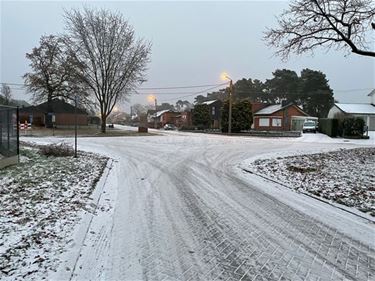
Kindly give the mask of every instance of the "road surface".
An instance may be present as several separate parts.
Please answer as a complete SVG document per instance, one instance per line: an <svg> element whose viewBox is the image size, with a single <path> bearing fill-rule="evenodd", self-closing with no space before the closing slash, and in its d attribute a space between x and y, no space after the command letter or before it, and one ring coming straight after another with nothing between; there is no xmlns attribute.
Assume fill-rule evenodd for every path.
<svg viewBox="0 0 375 281"><path fill-rule="evenodd" d="M242 175L237 165L245 159L266 153L292 151L308 152L354 146L349 144L321 143L310 143L287 139L265 139L179 133L172 132L162 136L115 138L82 138L79 143L81 148L106 154L115 159L98 211L92 222L77 260L69 278L73 280L375 280L374 224L366 220L308 197L260 180L252 181L252 175Z"/></svg>

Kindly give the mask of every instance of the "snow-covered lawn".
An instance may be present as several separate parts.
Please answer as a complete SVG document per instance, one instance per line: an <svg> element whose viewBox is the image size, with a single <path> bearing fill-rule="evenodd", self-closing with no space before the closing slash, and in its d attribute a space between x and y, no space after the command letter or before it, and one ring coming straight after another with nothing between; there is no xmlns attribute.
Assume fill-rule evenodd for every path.
<svg viewBox="0 0 375 281"><path fill-rule="evenodd" d="M345 149L330 152L273 158L271 159L261 159L253 161L250 165L250 169L256 173L285 184L290 187L300 191L307 192L312 194L350 207L354 207L375 217L375 147L367 148Z"/></svg>
<svg viewBox="0 0 375 281"><path fill-rule="evenodd" d="M48 271L53 270L57 267L59 254L63 252L69 240L74 227L78 221L78 212L83 209L92 213L95 209L95 205L91 200L90 196L106 165L108 159L91 153L80 152L78 158L68 157L48 157L40 154L38 147L22 147L20 164L0 170L0 280L40 280Z"/></svg>

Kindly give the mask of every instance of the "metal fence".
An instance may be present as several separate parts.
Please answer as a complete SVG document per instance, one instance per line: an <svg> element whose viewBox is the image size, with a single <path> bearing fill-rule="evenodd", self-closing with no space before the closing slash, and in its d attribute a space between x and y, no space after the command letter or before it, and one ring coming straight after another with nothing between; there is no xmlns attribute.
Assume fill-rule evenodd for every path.
<svg viewBox="0 0 375 281"><path fill-rule="evenodd" d="M19 154L19 129L17 125L19 120L19 113L18 108L0 105L0 159L3 158L11 157L15 156Z"/></svg>

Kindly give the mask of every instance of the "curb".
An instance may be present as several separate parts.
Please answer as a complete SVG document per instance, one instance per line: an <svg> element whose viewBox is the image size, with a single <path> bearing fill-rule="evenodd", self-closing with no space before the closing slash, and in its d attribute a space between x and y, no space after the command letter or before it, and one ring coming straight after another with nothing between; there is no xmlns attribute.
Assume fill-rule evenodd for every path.
<svg viewBox="0 0 375 281"><path fill-rule="evenodd" d="M239 168L245 172L246 172L259 177L267 181L270 181L276 184L287 188L293 191L306 196L314 199L344 211L361 218L364 219L373 224L375 224L375 220L352 211L351 210L344 207L339 206L337 203L333 203L330 201L320 197L318 197L309 193L305 191L296 191L296 189L284 183L277 181L273 179L257 173L251 170L241 167Z"/></svg>

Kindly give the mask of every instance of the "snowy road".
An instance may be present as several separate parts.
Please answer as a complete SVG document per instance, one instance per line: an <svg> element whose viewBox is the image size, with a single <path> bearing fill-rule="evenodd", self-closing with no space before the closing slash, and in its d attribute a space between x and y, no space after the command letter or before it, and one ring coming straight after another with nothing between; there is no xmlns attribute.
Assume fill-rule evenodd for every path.
<svg viewBox="0 0 375 281"><path fill-rule="evenodd" d="M74 280L375 280L374 224L368 221L308 197L264 182L242 173L237 164L248 158L272 152L303 151L320 151L343 147L355 147L351 144L319 143L309 143L292 140L278 140L178 133L173 131L163 136L115 138L80 138L80 148L109 155L116 160L114 167L110 174L101 200L102 210L94 217L77 261L70 278ZM106 208L109 202L112 208Z"/></svg>

